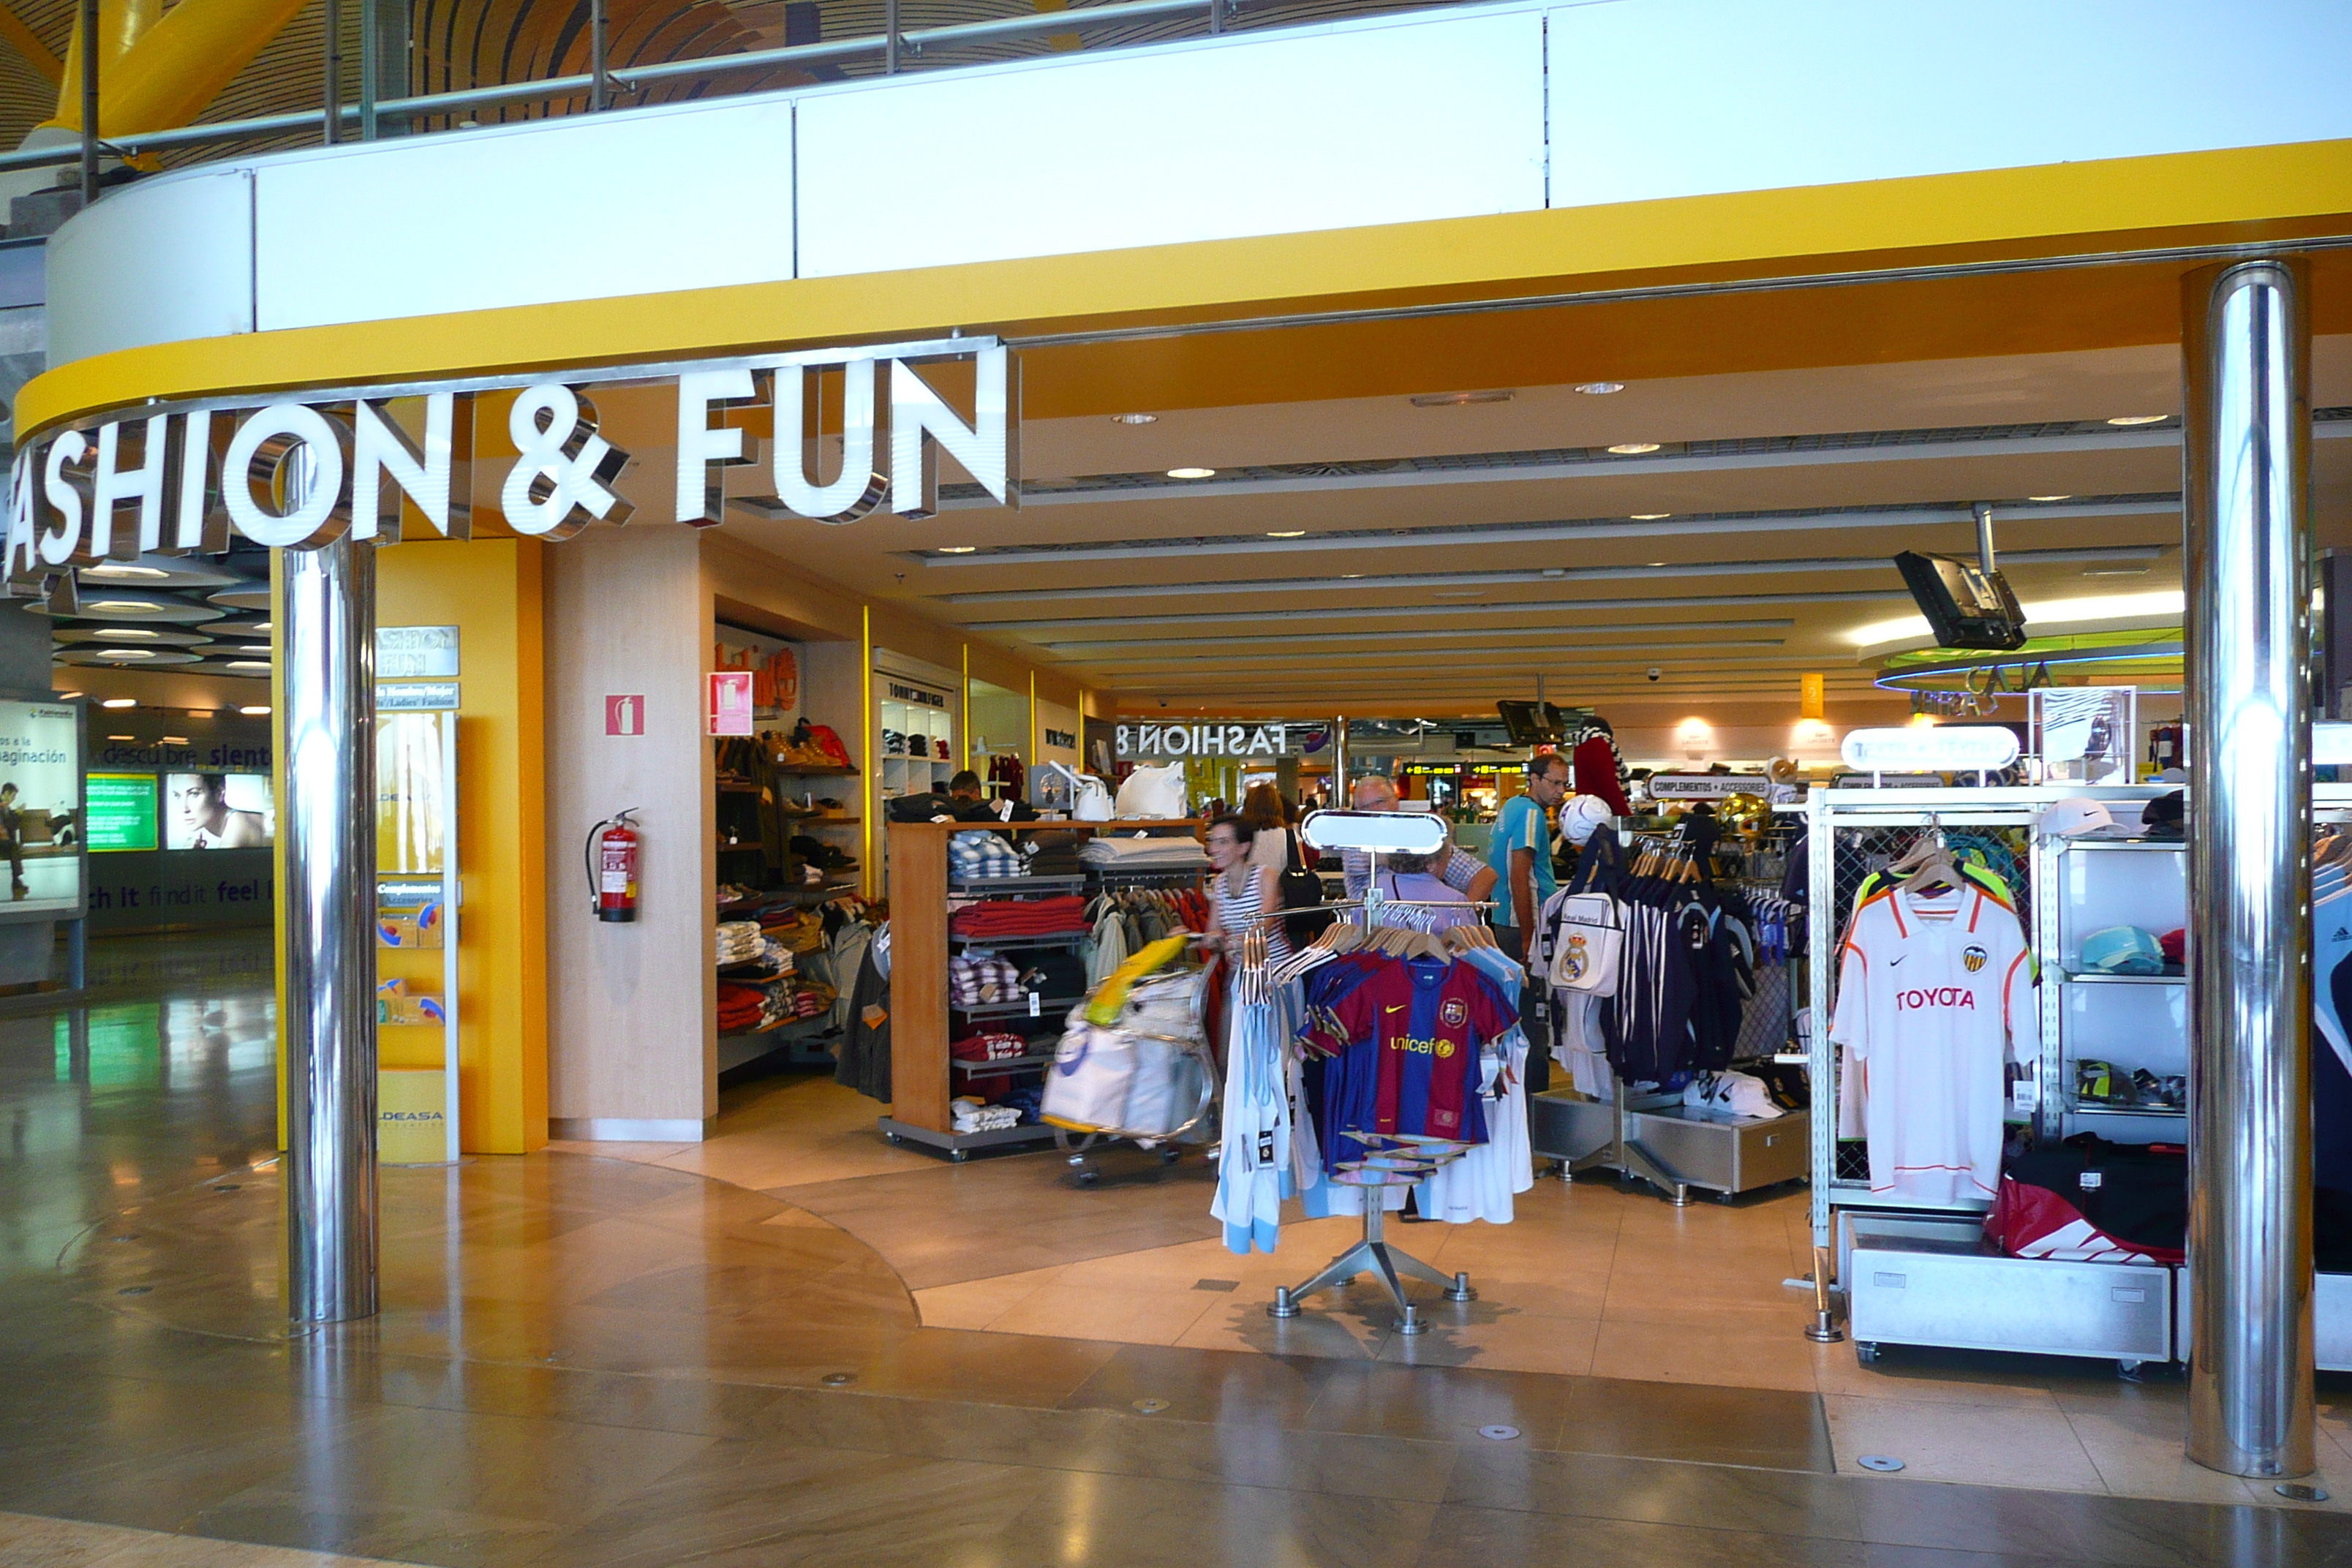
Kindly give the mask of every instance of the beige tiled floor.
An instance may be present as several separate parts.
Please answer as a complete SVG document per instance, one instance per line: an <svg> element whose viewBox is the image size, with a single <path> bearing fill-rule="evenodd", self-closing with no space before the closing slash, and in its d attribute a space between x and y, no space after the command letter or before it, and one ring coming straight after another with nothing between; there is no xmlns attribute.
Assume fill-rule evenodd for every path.
<svg viewBox="0 0 2352 1568"><path fill-rule="evenodd" d="M11 1568L355 1568L383 1561L279 1547L270 1547L16 1513L0 1512L0 1563Z"/></svg>
<svg viewBox="0 0 2352 1568"><path fill-rule="evenodd" d="M2187 1400L2179 1380L2125 1384L2098 1364L1905 1352L1864 1366L1850 1343L1817 1346L1802 1338L1811 1296L1784 1283L1810 1268L1809 1221L1802 1190L1675 1208L1648 1190L1603 1181L1539 1181L1509 1226L1391 1223L1389 1240L1447 1272L1469 1272L1480 1299L1454 1305L1414 1286L1432 1331L1411 1339L1393 1332L1393 1310L1368 1279L1310 1300L1299 1319L1276 1321L1264 1310L1276 1285L1299 1283L1361 1234L1358 1219L1296 1220L1284 1226L1278 1253L1234 1256L1216 1238L1139 1244L1197 1226L1210 1189L1181 1172L1156 1185L1078 1189L1060 1185L1051 1156L955 1168L882 1143L873 1131L874 1106L820 1080L783 1080L722 1120L704 1145L581 1147L762 1188L788 1203L802 1195L916 1284L912 1304L926 1327L1041 1338L1538 1374L1815 1395L1841 1470L1855 1474L1864 1453L1903 1458L1905 1479L2206 1502L2278 1502L2269 1488L2209 1473L2181 1458ZM2352 1507L2352 1401L2324 1412L2321 1476L2342 1507ZM992 1220L1016 1204L1020 1225L1001 1240L977 1246L968 1227ZM793 1206L766 1223L824 1225Z"/></svg>

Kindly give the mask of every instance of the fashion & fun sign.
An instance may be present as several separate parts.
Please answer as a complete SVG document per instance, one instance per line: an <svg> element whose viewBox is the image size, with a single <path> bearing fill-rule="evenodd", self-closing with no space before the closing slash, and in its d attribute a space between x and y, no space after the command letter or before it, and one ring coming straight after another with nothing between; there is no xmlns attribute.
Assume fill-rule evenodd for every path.
<svg viewBox="0 0 2352 1568"><path fill-rule="evenodd" d="M226 551L233 531L264 546L306 550L345 537L379 545L401 541L404 517L420 516L435 537L468 539L474 496L490 495L508 526L522 535L562 541L595 521L626 523L640 510L622 495L621 479L638 459L614 441L596 406L599 395L649 390L675 398L675 484L665 520L699 528L719 523L730 500L824 523L851 523L881 509L915 520L938 511L938 456L944 449L1001 505L1018 507L1019 370L1013 353L992 338L950 339L420 386L322 390L121 411L47 433L19 449L11 473L5 575L12 583L40 579L101 561ZM813 478L808 429L829 381L839 384L842 458L832 479ZM950 404L927 374L947 365L968 366L973 387L970 419ZM478 437L476 401L509 392L497 454ZM763 461L759 425L803 438L766 438Z"/></svg>

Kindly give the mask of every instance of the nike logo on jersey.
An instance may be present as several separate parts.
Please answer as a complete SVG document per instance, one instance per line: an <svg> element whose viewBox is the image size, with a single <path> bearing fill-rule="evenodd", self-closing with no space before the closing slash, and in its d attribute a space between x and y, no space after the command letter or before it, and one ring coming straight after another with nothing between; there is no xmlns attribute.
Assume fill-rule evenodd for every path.
<svg viewBox="0 0 2352 1568"><path fill-rule="evenodd" d="M1384 1005L1382 1009L1383 1016L1392 1015L1398 1012L1406 1011L1411 1004Z"/></svg>
<svg viewBox="0 0 2352 1568"><path fill-rule="evenodd" d="M1906 959L1907 953L1895 957L1889 961L1889 968L1897 966Z"/></svg>
<svg viewBox="0 0 2352 1568"><path fill-rule="evenodd" d="M1897 991L1896 995L1898 1011L1939 1008L1975 1010L1975 995L1970 988L1952 986Z"/></svg>
<svg viewBox="0 0 2352 1568"><path fill-rule="evenodd" d="M2333 934L2330 940L2339 942L2352 940L2352 932L2340 926Z"/></svg>

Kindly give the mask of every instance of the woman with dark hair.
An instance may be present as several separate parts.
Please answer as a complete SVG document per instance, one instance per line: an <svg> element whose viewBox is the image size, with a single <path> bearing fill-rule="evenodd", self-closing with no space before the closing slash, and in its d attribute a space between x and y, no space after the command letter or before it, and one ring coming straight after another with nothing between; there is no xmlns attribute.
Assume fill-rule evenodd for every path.
<svg viewBox="0 0 2352 1568"><path fill-rule="evenodd" d="M1230 961L1237 961L1243 934L1255 923L1265 932L1270 963L1290 957L1290 945L1280 921L1259 921L1258 915L1280 909L1277 871L1251 864L1251 848L1257 833L1245 817L1227 815L1213 822L1206 834L1206 847L1213 870L1207 887L1212 910L1205 939L1224 952Z"/></svg>
<svg viewBox="0 0 2352 1568"><path fill-rule="evenodd" d="M1252 866L1271 870L1278 877L1288 865L1289 844L1284 798L1273 784L1262 783L1250 786L1236 815L1250 827L1249 857Z"/></svg>

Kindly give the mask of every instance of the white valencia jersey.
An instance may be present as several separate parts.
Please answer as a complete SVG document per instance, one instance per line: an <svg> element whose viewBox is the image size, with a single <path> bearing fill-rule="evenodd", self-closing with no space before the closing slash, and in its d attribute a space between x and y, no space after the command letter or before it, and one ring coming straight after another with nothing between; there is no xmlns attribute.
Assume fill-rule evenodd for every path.
<svg viewBox="0 0 2352 1568"><path fill-rule="evenodd" d="M1840 988L1830 1036L1860 1068L1872 1192L1935 1204L1993 1198L1998 1181L2003 1140L2006 1060L2031 1060L2039 1050L2038 1015L2027 943L2016 913L1974 888L1922 897L1900 889L1858 910L1841 956Z"/></svg>

